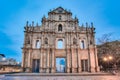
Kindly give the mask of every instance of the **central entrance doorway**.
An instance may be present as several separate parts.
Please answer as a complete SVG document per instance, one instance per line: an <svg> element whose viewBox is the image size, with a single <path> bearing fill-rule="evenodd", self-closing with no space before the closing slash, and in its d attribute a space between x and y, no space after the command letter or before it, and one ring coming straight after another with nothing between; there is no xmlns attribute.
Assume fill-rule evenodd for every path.
<svg viewBox="0 0 120 80"><path fill-rule="evenodd" d="M66 71L66 58L56 58L56 72L59 73L65 73Z"/></svg>
<svg viewBox="0 0 120 80"><path fill-rule="evenodd" d="M32 72L34 72L38 73L39 71L40 60L38 59L33 59L32 68Z"/></svg>

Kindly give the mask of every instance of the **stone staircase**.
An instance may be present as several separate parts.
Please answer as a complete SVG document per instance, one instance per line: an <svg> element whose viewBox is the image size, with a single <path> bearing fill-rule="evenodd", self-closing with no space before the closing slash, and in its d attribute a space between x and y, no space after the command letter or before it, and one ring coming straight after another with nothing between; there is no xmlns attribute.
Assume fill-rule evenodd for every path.
<svg viewBox="0 0 120 80"><path fill-rule="evenodd" d="M1 80L120 80L120 76L117 76L111 73L100 73L102 72L95 73L91 73L85 72L83 73L21 73L7 74L3 77L5 78L0 79Z"/></svg>

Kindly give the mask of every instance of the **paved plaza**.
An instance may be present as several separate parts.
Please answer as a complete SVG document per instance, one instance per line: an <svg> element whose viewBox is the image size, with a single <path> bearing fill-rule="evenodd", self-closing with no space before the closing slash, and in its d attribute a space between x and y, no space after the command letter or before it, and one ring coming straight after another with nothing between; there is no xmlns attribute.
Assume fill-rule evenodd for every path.
<svg viewBox="0 0 120 80"><path fill-rule="evenodd" d="M28 73L26 74L22 73L24 74L20 73L22 74L17 74L11 75L13 74L8 75L10 74L4 75L0 75L0 80L120 80L120 75L116 74L118 75L106 74L66 74L68 75L61 74L63 75L59 74L51 74L53 75L49 74L51 75L47 74L48 75L40 74L39 73L37 74Z"/></svg>

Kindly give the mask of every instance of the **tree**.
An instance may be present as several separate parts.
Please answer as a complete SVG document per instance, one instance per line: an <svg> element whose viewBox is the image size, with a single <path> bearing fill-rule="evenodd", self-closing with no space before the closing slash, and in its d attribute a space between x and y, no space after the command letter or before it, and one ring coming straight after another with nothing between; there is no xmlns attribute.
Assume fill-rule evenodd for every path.
<svg viewBox="0 0 120 80"><path fill-rule="evenodd" d="M99 66L100 64L104 69L113 68L116 66L119 67L120 65L120 41L118 40L112 40L111 38L112 34L110 32L109 34L105 34L100 38L98 39L99 45L97 45L98 53Z"/></svg>

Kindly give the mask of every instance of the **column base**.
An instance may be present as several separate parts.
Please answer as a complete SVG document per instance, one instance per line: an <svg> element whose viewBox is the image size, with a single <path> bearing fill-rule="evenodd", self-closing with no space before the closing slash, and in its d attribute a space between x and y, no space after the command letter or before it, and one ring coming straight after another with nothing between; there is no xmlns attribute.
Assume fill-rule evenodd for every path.
<svg viewBox="0 0 120 80"><path fill-rule="evenodd" d="M75 68L72 68L72 73L75 73Z"/></svg>
<svg viewBox="0 0 120 80"><path fill-rule="evenodd" d="M91 67L90 70L90 72L96 72L95 67Z"/></svg>
<svg viewBox="0 0 120 80"><path fill-rule="evenodd" d="M40 69L40 73L43 73L43 69L41 67Z"/></svg>
<svg viewBox="0 0 120 80"><path fill-rule="evenodd" d="M46 70L46 73L49 73L50 72L48 67Z"/></svg>
<svg viewBox="0 0 120 80"><path fill-rule="evenodd" d="M100 71L100 67L98 66L96 67L95 68L96 72L99 72Z"/></svg>
<svg viewBox="0 0 120 80"><path fill-rule="evenodd" d="M82 71L81 67L78 68L78 73L81 73Z"/></svg>
<svg viewBox="0 0 120 80"><path fill-rule="evenodd" d="M70 68L67 68L67 73L70 73Z"/></svg>
<svg viewBox="0 0 120 80"><path fill-rule="evenodd" d="M55 73L55 68L52 68L52 69L51 73Z"/></svg>

